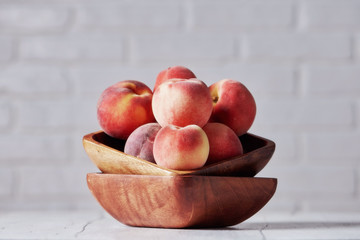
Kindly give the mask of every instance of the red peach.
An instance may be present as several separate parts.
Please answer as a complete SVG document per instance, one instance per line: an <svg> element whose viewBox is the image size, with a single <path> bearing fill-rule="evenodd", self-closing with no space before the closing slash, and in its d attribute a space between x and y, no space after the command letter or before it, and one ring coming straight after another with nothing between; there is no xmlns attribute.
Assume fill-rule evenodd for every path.
<svg viewBox="0 0 360 240"><path fill-rule="evenodd" d="M151 162L155 163L153 152L153 145L156 135L161 128L161 126L157 123L148 123L139 127L132 132L126 141L124 149L125 153Z"/></svg>
<svg viewBox="0 0 360 240"><path fill-rule="evenodd" d="M116 138L125 139L138 127L144 124L155 121L152 111L151 103L152 99L152 93L151 89L141 82L133 80L125 80L117 83L105 89L98 100L97 109L97 117L100 125L104 132L111 136Z"/></svg>
<svg viewBox="0 0 360 240"><path fill-rule="evenodd" d="M189 69L183 66L172 66L160 72L157 77L156 80L154 88L154 93L155 91L159 85L166 81L170 79L176 78L185 79L196 78L195 74Z"/></svg>
<svg viewBox="0 0 360 240"><path fill-rule="evenodd" d="M224 124L220 123L207 123L203 128L208 138L210 147L208 159L206 163L207 165L236 156L243 154L243 149L240 140L233 130Z"/></svg>
<svg viewBox="0 0 360 240"><path fill-rule="evenodd" d="M183 128L172 125L167 125L160 130L156 136L153 150L156 163L160 166L176 170L188 170L200 168L204 165L208 157L209 151L209 144L208 139L204 131L198 125L189 125Z"/></svg>
<svg viewBox="0 0 360 240"><path fill-rule="evenodd" d="M216 83L215 83L209 87L210 91L213 101L213 111L210 120L212 122L218 122L223 123L228 126L239 136L243 135L248 131L252 124L255 118L256 112L256 104L254 99L252 95L248 89L241 83L237 81L229 79L224 79Z"/></svg>
<svg viewBox="0 0 360 240"><path fill-rule="evenodd" d="M197 79L171 79L160 85L155 91L153 96L152 107L155 118L159 124L163 127L170 124L182 127L193 124L203 127L208 121L212 112L212 100L210 92L205 83Z"/></svg>

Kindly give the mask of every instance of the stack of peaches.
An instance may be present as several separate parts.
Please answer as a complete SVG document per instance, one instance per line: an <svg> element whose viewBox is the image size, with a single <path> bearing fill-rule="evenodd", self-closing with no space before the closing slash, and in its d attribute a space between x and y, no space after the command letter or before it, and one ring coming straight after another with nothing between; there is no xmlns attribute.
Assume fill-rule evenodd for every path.
<svg viewBox="0 0 360 240"><path fill-rule="evenodd" d="M197 78L193 72L184 66L174 66L159 72L153 91L141 81L127 80L119 82L109 87L101 94L97 107L97 115L99 123L104 132L111 137L125 140L125 153L154 163L162 167L175 170L192 170L236 156L243 155L242 144L239 137L247 132L253 123L256 113L256 106L254 98L247 88L240 82L230 79L224 79L209 86Z"/></svg>

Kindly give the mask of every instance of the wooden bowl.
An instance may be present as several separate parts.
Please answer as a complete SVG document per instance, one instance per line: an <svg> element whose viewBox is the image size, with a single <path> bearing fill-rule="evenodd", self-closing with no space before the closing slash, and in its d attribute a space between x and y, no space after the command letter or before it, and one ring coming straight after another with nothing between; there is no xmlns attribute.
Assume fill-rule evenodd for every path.
<svg viewBox="0 0 360 240"><path fill-rule="evenodd" d="M173 228L225 227L240 223L256 213L269 201L275 192L277 184L277 179L273 178L224 177L214 176L188 176L184 175L168 176L133 175L94 173L88 173L87 178L88 188L101 205L109 214L122 223L131 226Z"/></svg>
<svg viewBox="0 0 360 240"><path fill-rule="evenodd" d="M238 156L205 166L199 169L187 171L181 171L168 169L147 161L124 153L124 149L125 141L113 138L109 136L102 131L99 131L83 136L83 143L85 150L90 158L99 169L104 173L132 174L164 176L177 175L200 175L223 176L239 176L250 177L255 176L258 172L262 170L269 161L273 154L275 149L275 142L252 134L246 134L240 137L244 151L244 155Z"/></svg>

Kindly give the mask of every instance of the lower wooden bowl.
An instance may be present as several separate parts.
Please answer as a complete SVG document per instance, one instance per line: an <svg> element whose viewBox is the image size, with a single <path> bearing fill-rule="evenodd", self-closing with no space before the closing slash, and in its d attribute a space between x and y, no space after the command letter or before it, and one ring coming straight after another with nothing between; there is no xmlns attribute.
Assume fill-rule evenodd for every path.
<svg viewBox="0 0 360 240"><path fill-rule="evenodd" d="M109 214L122 223L131 226L173 228L225 227L237 224L249 218L261 209L271 198L275 192L277 184L277 179L273 178L202 176L181 175L169 176L134 175L95 173L88 173L87 178L88 188L101 205Z"/></svg>

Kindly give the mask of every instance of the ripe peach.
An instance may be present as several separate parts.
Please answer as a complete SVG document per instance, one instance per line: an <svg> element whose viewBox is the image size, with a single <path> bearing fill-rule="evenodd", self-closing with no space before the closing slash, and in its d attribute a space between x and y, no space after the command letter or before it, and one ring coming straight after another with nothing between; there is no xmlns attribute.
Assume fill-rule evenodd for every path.
<svg viewBox="0 0 360 240"><path fill-rule="evenodd" d="M229 79L224 79L220 81L215 83L209 87L210 91L213 101L213 111L210 120L212 122L218 122L223 123L228 126L239 136L243 135L248 131L252 124L255 118L256 112L256 104L254 99L252 95L248 89L241 83L237 81Z"/></svg>
<svg viewBox="0 0 360 240"><path fill-rule="evenodd" d="M124 149L125 153L151 162L155 163L153 152L153 145L156 135L161 128L161 126L157 123L148 123L139 127L132 132L126 141Z"/></svg>
<svg viewBox="0 0 360 240"><path fill-rule="evenodd" d="M174 67L170 67L160 72L157 77L156 80L154 88L154 92L160 84L170 79L177 78L185 79L196 78L195 74L190 70L187 68L183 66L172 66Z"/></svg>
<svg viewBox="0 0 360 240"><path fill-rule="evenodd" d="M111 136L116 138L125 139L138 127L144 124L155 121L152 111L151 103L152 99L152 93L151 89L141 82L133 80L126 80L117 83L105 89L98 100L97 109L97 117L100 125L104 132Z"/></svg>
<svg viewBox="0 0 360 240"><path fill-rule="evenodd" d="M210 92L205 83L197 79L171 79L160 85L156 90L153 95L152 107L155 118L159 124L163 127L170 124L182 127L193 124L203 127L208 121L212 112L212 100Z"/></svg>
<svg viewBox="0 0 360 240"><path fill-rule="evenodd" d="M179 127L172 125L167 125L159 131L155 138L153 151L156 163L160 166L176 170L188 170L200 168L204 165L208 157L209 151L209 144L208 139L204 131L198 125L189 125L185 127Z"/></svg>
<svg viewBox="0 0 360 240"><path fill-rule="evenodd" d="M210 147L208 159L206 164L210 164L226 159L243 154L243 150L242 145L238 137L233 130L224 124L220 123L207 123L203 128L208 138Z"/></svg>

